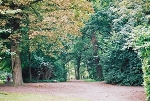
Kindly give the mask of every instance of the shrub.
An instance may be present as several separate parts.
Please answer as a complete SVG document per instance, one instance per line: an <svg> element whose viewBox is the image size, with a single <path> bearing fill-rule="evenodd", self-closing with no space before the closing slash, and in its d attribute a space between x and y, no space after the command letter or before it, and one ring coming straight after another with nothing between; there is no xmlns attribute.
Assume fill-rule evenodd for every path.
<svg viewBox="0 0 150 101"><path fill-rule="evenodd" d="M54 70L54 78L52 78L60 82L65 82L67 79L67 71L64 67L59 65L55 65Z"/></svg>
<svg viewBox="0 0 150 101"><path fill-rule="evenodd" d="M147 100L150 101L150 68L148 62L150 62L148 59L144 59L143 62L143 67L144 77L143 75L144 81L144 86L147 97Z"/></svg>
<svg viewBox="0 0 150 101"><path fill-rule="evenodd" d="M135 52L131 49L127 49L125 50L114 50L109 54L106 56L105 57L103 61L102 62L103 69L104 81L105 79L106 83L115 84L130 86L128 85L137 86L138 86L142 84L143 80L142 75L143 75L142 70L142 65L141 61L136 52Z"/></svg>
<svg viewBox="0 0 150 101"><path fill-rule="evenodd" d="M134 38L139 40L136 40L136 49L137 47L140 51L140 54L143 59L142 64L143 64L142 67L144 75L143 74L144 82L144 87L147 98L147 101L150 101L150 27L149 25L147 26L138 26L134 31L135 35L139 36L136 38Z"/></svg>

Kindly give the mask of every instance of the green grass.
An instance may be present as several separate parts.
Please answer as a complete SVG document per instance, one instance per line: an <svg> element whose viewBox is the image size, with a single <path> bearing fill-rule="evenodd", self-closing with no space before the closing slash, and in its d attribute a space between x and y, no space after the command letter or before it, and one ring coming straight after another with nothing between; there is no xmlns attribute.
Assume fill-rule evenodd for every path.
<svg viewBox="0 0 150 101"><path fill-rule="evenodd" d="M0 101L88 101L83 99L78 98L66 97L60 96L56 96L48 94L40 94L26 93L14 93L0 92Z"/></svg>
<svg viewBox="0 0 150 101"><path fill-rule="evenodd" d="M4 84L3 80L0 80L0 84Z"/></svg>
<svg viewBox="0 0 150 101"><path fill-rule="evenodd" d="M84 79L84 81L89 82L98 82L96 80L92 79Z"/></svg>

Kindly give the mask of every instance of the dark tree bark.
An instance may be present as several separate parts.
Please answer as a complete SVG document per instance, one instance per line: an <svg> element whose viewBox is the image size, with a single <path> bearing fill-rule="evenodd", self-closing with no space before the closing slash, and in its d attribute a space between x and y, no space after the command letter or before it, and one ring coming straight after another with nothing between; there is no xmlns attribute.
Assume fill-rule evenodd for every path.
<svg viewBox="0 0 150 101"><path fill-rule="evenodd" d="M30 83L32 80L32 73L30 65L29 67L29 77Z"/></svg>
<svg viewBox="0 0 150 101"><path fill-rule="evenodd" d="M98 55L98 44L95 33L93 33L92 36L91 40L92 42L93 48L94 62L94 63L96 67L97 77L100 79L102 79L103 75L102 70L102 68L99 62L100 62L100 59Z"/></svg>
<svg viewBox="0 0 150 101"><path fill-rule="evenodd" d="M28 63L29 73L29 77L30 83L32 80L32 72L30 64L29 64ZM29 49L28 50L28 55L29 63L30 63L31 59L31 55ZM29 48L29 47L28 46L28 48Z"/></svg>
<svg viewBox="0 0 150 101"><path fill-rule="evenodd" d="M77 58L77 64L76 75L76 79L79 80L80 80L80 64L81 60L81 56L80 54Z"/></svg>

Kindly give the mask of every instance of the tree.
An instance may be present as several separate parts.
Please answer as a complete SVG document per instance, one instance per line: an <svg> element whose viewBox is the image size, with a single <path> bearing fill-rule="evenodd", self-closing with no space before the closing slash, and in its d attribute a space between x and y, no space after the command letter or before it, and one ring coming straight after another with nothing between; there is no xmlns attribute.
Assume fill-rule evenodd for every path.
<svg viewBox="0 0 150 101"><path fill-rule="evenodd" d="M73 51L73 55L75 59L75 61L74 59L76 67L74 67L75 69L75 76L78 81L80 78L80 70L82 58L83 51L85 50L85 47L82 46L85 46L84 41L83 42L82 37L81 37L76 40L72 51Z"/></svg>
<svg viewBox="0 0 150 101"><path fill-rule="evenodd" d="M96 39L100 36L104 37L108 37L112 35L110 34L111 30L111 22L112 18L108 16L110 15L106 14L108 13L104 11L100 11L98 12L91 17L89 21L85 24L85 27L81 30L83 34L85 37L89 37L91 39L91 43L93 48L93 64L95 64L95 65L97 76L100 79L102 79L103 75L102 70L102 68L100 64L100 58L98 52L99 54L99 48L103 48L100 46L99 47L100 43L97 41L100 39Z"/></svg>
<svg viewBox="0 0 150 101"><path fill-rule="evenodd" d="M6 6L4 5L6 5L5 2L1 2L4 4L1 4L5 6L2 7L5 8L1 10L0 14L2 19L0 19L4 22L2 26L0 27L3 28L4 28L2 32L1 33L1 38L4 39L8 38L10 36L11 43L11 53L15 53L11 55L12 63L12 68L13 78L13 82L15 86L22 85L23 81L22 80L21 65L20 60L20 54L18 49L19 37L18 30L20 26L19 23L20 23L20 19L16 16L20 16L20 15L16 13L20 13L21 11L20 9L14 10L12 10L9 6L11 5ZM9 34L13 34L14 35L9 36L11 35ZM5 33L7 33L7 37L6 35ZM10 10L7 10L8 9ZM8 30L10 31L7 31Z"/></svg>
<svg viewBox="0 0 150 101"><path fill-rule="evenodd" d="M20 51L19 46L20 38L22 37L21 32L24 30L29 33L28 38L29 39L33 39L35 36L40 35L48 36L51 38L51 42L55 44L55 40L60 46L61 44L57 39L58 37L62 37L66 38L64 34L73 33L71 34L79 33L79 27L83 25L82 21L88 18L90 12L92 12L92 6L87 2L83 0L79 1L71 1L69 0L63 1L47 0L43 1L39 0L31 1L32 0L25 1L21 0L19 1L15 0L13 1L5 0L7 1L2 1L0 2L1 6L0 15L2 16L1 19L3 23L1 26L2 30L1 38L6 39L9 37L10 41L11 39L12 46L11 51L12 57L12 67L14 71L13 76L14 81L14 85L17 86L22 85L21 65L20 58ZM30 45L29 47L30 47L28 52L32 51L37 48ZM17 76L18 73L20 77L15 77ZM79 18L84 17L83 20Z"/></svg>
<svg viewBox="0 0 150 101"><path fill-rule="evenodd" d="M21 28L23 28L27 25L25 24L24 26L24 18L26 21L27 17L26 19L27 12L24 12L26 8L28 8L32 5L40 1L40 0L31 1L29 0L26 2L25 2L22 0L18 1L14 0L15 1L1 1L1 11L0 9L1 21L4 23L1 26L2 29L1 36L2 39L9 39L11 42L11 53L12 63L13 83L15 86L19 86L23 84L22 77L21 64L20 57L20 53L19 44L21 36Z"/></svg>
<svg viewBox="0 0 150 101"><path fill-rule="evenodd" d="M146 46L149 46L149 34L148 36L149 29L148 27L150 23L148 22L150 21L149 16L149 6L148 6L150 3L148 0L142 1L144 0L132 0L132 2L129 0L124 0L120 1L115 1L110 5L109 10L113 12L111 14L115 16L115 18L113 21L113 27L112 25L113 31L113 37L111 38L115 39L111 42L115 43L117 43L112 46L115 47L117 46L118 49L124 49L124 50L128 49L133 48L133 50L138 52L141 54L140 56L143 61L143 66L144 76L145 82L144 82L146 90L147 96L148 101L150 97L149 96L150 94L147 92L149 92L148 81L150 79L148 79L146 74L148 74L148 60L149 60L147 56L149 55L147 55L149 52L149 48ZM142 52L139 52L140 51Z"/></svg>
<svg viewBox="0 0 150 101"><path fill-rule="evenodd" d="M62 60L65 65L68 60L67 58L71 56L70 55L66 50L71 46L67 46L66 43L63 42L67 42L67 44L71 44L69 41L73 39L68 39L71 37L68 37L69 35L80 36L80 32L79 29L82 25L83 27L83 21L87 20L90 13L93 12L92 6L91 6L89 2L83 1L72 1L74 0L58 1L52 0L50 1L43 2L45 6L46 5L52 5L52 7L50 7L42 6L40 10L37 10L41 13L40 14L44 16L42 22L38 23L38 30L33 32L30 36L31 38L35 39L35 36L37 36L37 34L47 36L50 38L49 42L53 45L49 48L51 49L46 49L51 51L47 52L49 51L45 52L51 56L56 56L56 52L59 52L57 53L59 56L61 60L62 58ZM36 50L38 48L36 47L32 47L31 51L32 50ZM33 43L36 41L34 39ZM35 43L33 46L36 46ZM35 25L33 26L37 26L37 25ZM88 9L87 7L88 5ZM81 6L82 5L84 6ZM44 52L44 49L43 50ZM61 57L62 56L64 57Z"/></svg>
<svg viewBox="0 0 150 101"><path fill-rule="evenodd" d="M148 68L149 62L149 28L150 20L149 16L150 14L149 12L150 4L149 0L144 0L146 1L140 0L132 0L132 2L129 0L122 0L120 3L120 1L112 3L115 4L110 7L110 10L114 12L115 15L117 15L116 19L113 20L114 24L113 27L115 31L116 36L121 35L124 42L120 39L120 41L118 41L123 43L119 46L123 47L123 49L128 49L132 47L133 49L134 50L139 53L139 57L141 57L143 70L144 76L143 75L144 81L145 89L147 96L148 101L150 100L149 86L149 80L148 76L149 72ZM119 38L115 37L117 39L116 41L116 43Z"/></svg>

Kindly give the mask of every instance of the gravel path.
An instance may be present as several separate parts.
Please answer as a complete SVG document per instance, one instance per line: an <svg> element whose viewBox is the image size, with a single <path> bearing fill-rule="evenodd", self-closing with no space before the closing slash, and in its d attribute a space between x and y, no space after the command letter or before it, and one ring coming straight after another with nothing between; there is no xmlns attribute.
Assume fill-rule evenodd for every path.
<svg viewBox="0 0 150 101"><path fill-rule="evenodd" d="M142 87L133 87L121 86L105 84L104 82L93 82L75 81L67 81L69 82L55 83L26 83L25 86L17 87L8 86L4 85L0 85L0 91L8 92L12 92L29 93L36 93L49 94L59 96L63 96L77 98L81 98L85 100L83 101L145 101L145 97L144 88Z"/></svg>

